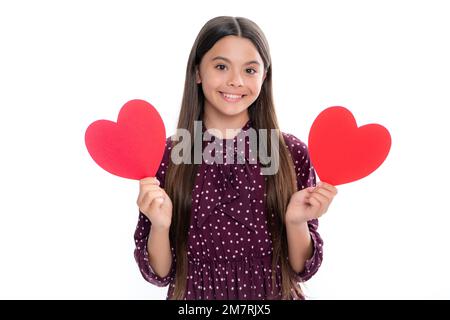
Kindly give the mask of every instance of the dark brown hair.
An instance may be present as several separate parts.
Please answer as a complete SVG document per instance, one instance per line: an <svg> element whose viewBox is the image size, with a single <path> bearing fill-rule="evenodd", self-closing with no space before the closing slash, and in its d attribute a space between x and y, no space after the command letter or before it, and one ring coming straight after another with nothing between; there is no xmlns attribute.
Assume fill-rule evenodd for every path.
<svg viewBox="0 0 450 320"><path fill-rule="evenodd" d="M259 96L248 109L249 117L253 127L258 133L258 129L279 129L272 96L272 66L268 43L262 31L255 23L248 19L240 17L219 16L208 21L200 31L193 45L187 64L185 84L177 128L187 129L194 138L194 121L203 120L204 96L201 85L196 83L196 70L199 66L202 58L213 46L221 38L232 35L248 39L252 42L258 51L263 61L266 74ZM277 130L278 134L279 156L279 171L274 175L268 175L265 185L267 218L270 226L273 245L272 276L272 288L275 287L275 272L279 263L281 270L282 299L288 299L293 296L297 297L302 294L299 284L295 282L293 271L288 261L288 250L285 223L285 213L291 196L296 190L296 176L294 170L294 166L281 133ZM187 254L187 240L191 209L191 194L199 164L182 164L176 165L170 160L165 183L165 188L173 203L173 219L170 231L170 241L175 248L176 262L175 285L171 299L184 299L188 267ZM194 139L192 139L191 159L194 159ZM268 150L271 150L271 138L269 133L268 138Z"/></svg>

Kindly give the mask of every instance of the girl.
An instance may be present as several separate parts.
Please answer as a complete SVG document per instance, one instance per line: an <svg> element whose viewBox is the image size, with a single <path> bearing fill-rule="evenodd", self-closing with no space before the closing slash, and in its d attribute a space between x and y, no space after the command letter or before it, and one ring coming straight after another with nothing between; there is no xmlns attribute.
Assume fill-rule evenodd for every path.
<svg viewBox="0 0 450 320"><path fill-rule="evenodd" d="M210 128L216 128L212 141L202 141L202 150L208 149L212 142L220 146L227 162L173 163L176 144L187 142L168 138L162 162L156 176L141 180L137 203L140 211L135 236L135 257L143 277L151 283L162 287L170 284L167 299L304 299L300 284L316 273L322 262L322 240L317 230L319 217L326 212L337 191L335 187L325 183L316 184L306 145L293 135L283 133L268 137L268 151L274 144L279 145L279 167L276 174L262 176L261 169L266 166L259 158L256 164L250 164L249 153L240 154L242 162L230 165L227 160L237 160L235 153L240 135L227 135L230 129L236 129L241 134L254 129L279 129L272 96L272 67L268 44L260 28L249 19L221 16L208 21L201 30L194 44L188 60L184 92L177 129L186 129L193 138L199 131L194 130L195 121L202 121L202 135ZM190 149L190 159L194 159L194 141L188 141ZM230 152L229 145L236 147Z"/></svg>

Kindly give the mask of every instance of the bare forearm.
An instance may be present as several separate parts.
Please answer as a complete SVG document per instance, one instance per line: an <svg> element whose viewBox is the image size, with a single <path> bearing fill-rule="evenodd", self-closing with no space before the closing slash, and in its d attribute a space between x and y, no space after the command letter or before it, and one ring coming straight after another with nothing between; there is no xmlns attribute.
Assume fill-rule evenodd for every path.
<svg viewBox="0 0 450 320"><path fill-rule="evenodd" d="M286 224L287 238L288 243L289 259L291 266L295 272L299 273L303 271L306 260L312 257L313 251L313 244L311 238L310 232L308 227L307 222L300 223L296 224L287 222Z"/></svg>
<svg viewBox="0 0 450 320"><path fill-rule="evenodd" d="M169 234L169 230L164 228L160 229L151 227L148 239L147 247L149 258L149 263L153 270L158 276L163 277L167 276L169 274L172 262L172 256L170 246Z"/></svg>

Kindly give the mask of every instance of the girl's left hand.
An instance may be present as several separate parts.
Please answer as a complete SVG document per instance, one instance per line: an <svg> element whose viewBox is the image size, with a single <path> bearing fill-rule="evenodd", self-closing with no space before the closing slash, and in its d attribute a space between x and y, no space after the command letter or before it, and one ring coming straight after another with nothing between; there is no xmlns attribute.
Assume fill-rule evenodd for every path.
<svg viewBox="0 0 450 320"><path fill-rule="evenodd" d="M286 211L286 223L290 223L297 224L309 221L310 220L318 218L327 212L328 208L337 192L337 188L325 182L319 182L316 187L309 187L296 192L292 195Z"/></svg>

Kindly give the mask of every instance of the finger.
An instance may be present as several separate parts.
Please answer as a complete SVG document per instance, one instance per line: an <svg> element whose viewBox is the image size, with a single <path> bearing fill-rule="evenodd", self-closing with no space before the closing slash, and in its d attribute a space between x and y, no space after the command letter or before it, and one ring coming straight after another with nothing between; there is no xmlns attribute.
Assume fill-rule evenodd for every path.
<svg viewBox="0 0 450 320"><path fill-rule="evenodd" d="M141 192L146 192L156 190L162 190L162 189L159 185L155 184L144 184L146 185L141 185L140 188Z"/></svg>
<svg viewBox="0 0 450 320"><path fill-rule="evenodd" d="M162 189L162 190L164 194L162 204L162 206L166 206L169 205L170 201L170 199L166 192Z"/></svg>
<svg viewBox="0 0 450 320"><path fill-rule="evenodd" d="M322 208L326 206L329 201L328 202L328 198L321 194L316 192L315 191L312 195L311 193L311 199L315 199L316 200L320 203L320 207Z"/></svg>
<svg viewBox="0 0 450 320"><path fill-rule="evenodd" d="M159 185L151 184L147 184L145 185L141 185L140 187L140 191L138 197L137 203L139 204L142 200L143 197L150 191L158 190L160 191L163 189L158 186Z"/></svg>
<svg viewBox="0 0 450 320"><path fill-rule="evenodd" d="M327 206L322 203L321 202L321 201L316 198L311 198L313 199L312 201L316 203L315 208L314 218L318 218L322 216L327 210Z"/></svg>
<svg viewBox="0 0 450 320"><path fill-rule="evenodd" d="M146 193L145 194L142 200L142 204L141 202L142 207L146 208L150 206L151 202L156 198L163 198L163 194L162 192L158 190L153 190L155 191L150 191Z"/></svg>
<svg viewBox="0 0 450 320"><path fill-rule="evenodd" d="M310 196L308 202L309 200L310 205L314 207L316 210L320 210L321 206L321 205L320 201L315 198L316 197Z"/></svg>
<svg viewBox="0 0 450 320"><path fill-rule="evenodd" d="M324 188L329 191L335 195L336 195L338 191L336 187L332 185L325 182L321 182L323 181L319 182L318 186L322 188Z"/></svg>
<svg viewBox="0 0 450 320"><path fill-rule="evenodd" d="M150 213L153 212L160 207L164 200L162 197L155 197L149 205L149 211Z"/></svg>
<svg viewBox="0 0 450 320"><path fill-rule="evenodd" d="M331 201L325 196L319 193L314 192L316 193L310 196L314 198L321 204L320 211L321 209L321 214L325 213L327 211Z"/></svg>
<svg viewBox="0 0 450 320"><path fill-rule="evenodd" d="M151 218L154 212L158 209L159 209L163 201L162 198L153 198L153 199L150 203L146 203L145 209L148 214L148 217L152 220Z"/></svg>
<svg viewBox="0 0 450 320"><path fill-rule="evenodd" d="M164 192L162 193L166 196L168 196L166 192L163 188L159 188L161 192Z"/></svg>
<svg viewBox="0 0 450 320"><path fill-rule="evenodd" d="M320 188L315 188L317 189L313 192L316 192L324 196L329 200L327 201L331 201L335 195L330 191L322 187L318 187Z"/></svg>
<svg viewBox="0 0 450 320"><path fill-rule="evenodd" d="M310 197L306 197L308 198L305 198L305 203L308 205L313 206L313 205L310 200L311 200Z"/></svg>
<svg viewBox="0 0 450 320"><path fill-rule="evenodd" d="M160 190L153 190L146 192L146 198L155 198L159 197L164 198L164 193Z"/></svg>
<svg viewBox="0 0 450 320"><path fill-rule="evenodd" d="M164 201L166 201L166 199L170 199L169 196L166 191L162 188L161 189L162 193L163 191L164 197Z"/></svg>
<svg viewBox="0 0 450 320"><path fill-rule="evenodd" d="M140 180L140 185L152 184L156 184L158 185L160 184L159 180L155 177L146 177L148 178L144 178Z"/></svg>

